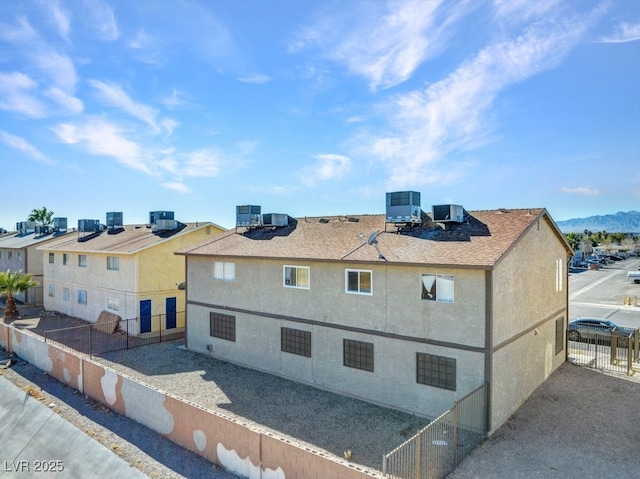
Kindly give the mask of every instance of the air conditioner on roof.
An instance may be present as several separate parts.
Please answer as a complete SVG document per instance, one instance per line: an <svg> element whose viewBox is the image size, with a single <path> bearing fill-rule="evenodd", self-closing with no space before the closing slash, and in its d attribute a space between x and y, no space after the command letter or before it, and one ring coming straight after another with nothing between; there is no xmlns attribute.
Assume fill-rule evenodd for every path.
<svg viewBox="0 0 640 479"><path fill-rule="evenodd" d="M447 222L453 222L460 223L464 221L464 208L460 205L448 204L446 205L436 205L432 206L433 221L442 223Z"/></svg>
<svg viewBox="0 0 640 479"><path fill-rule="evenodd" d="M262 226L261 206L255 205L241 205L236 207L236 227L255 227Z"/></svg>
<svg viewBox="0 0 640 479"><path fill-rule="evenodd" d="M397 223L408 224L406 223L418 224L422 223L420 203L420 193L413 191L396 192L386 193L386 222L391 223Z"/></svg>
<svg viewBox="0 0 640 479"><path fill-rule="evenodd" d="M268 213L270 214L262 214L262 220L263 226L271 226L282 227L288 225L288 214Z"/></svg>
<svg viewBox="0 0 640 479"><path fill-rule="evenodd" d="M67 229L67 218L65 217L55 217L57 218L53 218L53 228L54 232L59 232L66 231Z"/></svg>
<svg viewBox="0 0 640 479"><path fill-rule="evenodd" d="M151 225L152 232L165 231L172 231L178 229L178 221L171 219L160 219L155 221L155 223Z"/></svg>

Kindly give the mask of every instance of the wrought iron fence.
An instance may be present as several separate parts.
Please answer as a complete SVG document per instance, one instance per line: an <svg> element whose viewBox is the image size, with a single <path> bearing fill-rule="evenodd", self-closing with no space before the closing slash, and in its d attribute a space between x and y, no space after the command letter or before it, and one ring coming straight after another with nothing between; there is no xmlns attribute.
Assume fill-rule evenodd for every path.
<svg viewBox="0 0 640 479"><path fill-rule="evenodd" d="M622 336L609 332L597 332L588 338L582 337L575 341L569 336L567 343L568 358L571 363L592 368L625 374L630 376L634 374L634 367L640 371L639 333L637 329L633 334Z"/></svg>
<svg viewBox="0 0 640 479"><path fill-rule="evenodd" d="M454 404L452 408L433 421L421 431L394 450L384 456L383 461L383 472L387 478L402 479L440 479L445 477L454 470L461 461L486 438L486 400L487 388L486 384L481 386Z"/></svg>
<svg viewBox="0 0 640 479"><path fill-rule="evenodd" d="M138 333L140 322L138 318L96 323L45 331L44 336L45 342L52 344L63 349L72 350L85 354L91 357L95 355L177 339L183 338L185 334L184 327L166 329L166 315L153 315L151 319L151 332ZM177 324L184 324L184 312L179 312Z"/></svg>

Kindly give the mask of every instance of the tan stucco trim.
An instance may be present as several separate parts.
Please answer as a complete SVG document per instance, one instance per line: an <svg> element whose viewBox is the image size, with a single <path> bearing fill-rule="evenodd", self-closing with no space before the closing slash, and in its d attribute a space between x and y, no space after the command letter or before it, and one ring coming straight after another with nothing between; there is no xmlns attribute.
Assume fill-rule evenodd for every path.
<svg viewBox="0 0 640 479"><path fill-rule="evenodd" d="M561 308L533 325L499 344L492 349L492 353L498 351L503 348L516 341L523 336L531 332L540 327L546 323L551 320L556 319L561 315L567 316L567 308Z"/></svg>

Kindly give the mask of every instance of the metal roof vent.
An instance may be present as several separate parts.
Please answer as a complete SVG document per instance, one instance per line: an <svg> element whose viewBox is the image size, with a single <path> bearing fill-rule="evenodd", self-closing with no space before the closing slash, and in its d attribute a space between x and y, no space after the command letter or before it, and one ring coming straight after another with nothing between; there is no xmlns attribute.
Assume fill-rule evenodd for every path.
<svg viewBox="0 0 640 479"><path fill-rule="evenodd" d="M464 210L461 205L447 204L445 205L436 205L432 206L433 222L445 223L449 222L462 223L464 220Z"/></svg>
<svg viewBox="0 0 640 479"><path fill-rule="evenodd" d="M261 213L261 206L253 205L241 205L236 207L236 227L257 227L262 226L263 219Z"/></svg>
<svg viewBox="0 0 640 479"><path fill-rule="evenodd" d="M420 193L413 191L396 192L386 193L386 222L400 224L422 224L420 202Z"/></svg>

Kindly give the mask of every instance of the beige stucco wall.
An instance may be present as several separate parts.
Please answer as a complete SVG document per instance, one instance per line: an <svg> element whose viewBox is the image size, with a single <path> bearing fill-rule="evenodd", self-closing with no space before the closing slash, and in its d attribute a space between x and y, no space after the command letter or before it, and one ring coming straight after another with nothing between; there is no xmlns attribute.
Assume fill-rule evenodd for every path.
<svg viewBox="0 0 640 479"><path fill-rule="evenodd" d="M213 259L189 256L187 269L189 290L188 321L188 347L193 350L327 389L407 411L433 417L450 408L453 403L483 383L484 365L482 353L463 350L484 347L484 271L457 269L439 269L403 266L254 260L235 260L235 281L227 282L213 279ZM416 383L416 352L422 352L455 358L457 362L457 388L454 392ZM421 273L453 274L455 283L454 304L421 300ZM344 338L374 343L374 373L343 366L343 342ZM312 359L280 351L280 327L308 330L312 332ZM236 343L210 337L209 313L215 311L235 315L237 328ZM373 271L373 295L345 293L345 272L347 268ZM283 269L285 265L310 266L310 290L283 287ZM426 338L458 345L454 348L424 343ZM215 309L214 305L241 309L246 312ZM284 319L264 316L253 312L284 316Z"/></svg>
<svg viewBox="0 0 640 479"><path fill-rule="evenodd" d="M567 267L568 254L548 223L542 219L530 229L496 268L493 274L494 301L493 306L493 338L492 397L493 425L498 425L508 418L520 405L565 359L565 350L555 354L556 328L556 319L562 318L566 321L568 312L567 293L568 282ZM562 266L561 275L561 288L557 291L556 275L557 259Z"/></svg>

